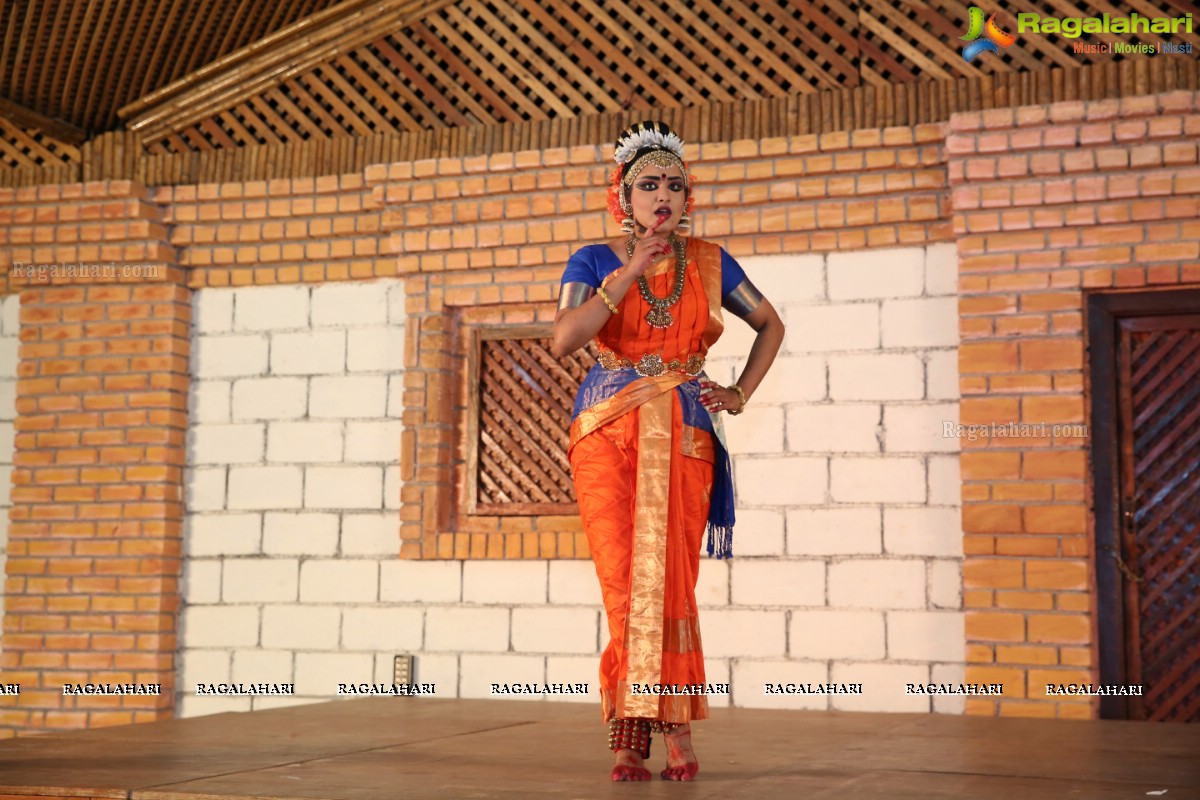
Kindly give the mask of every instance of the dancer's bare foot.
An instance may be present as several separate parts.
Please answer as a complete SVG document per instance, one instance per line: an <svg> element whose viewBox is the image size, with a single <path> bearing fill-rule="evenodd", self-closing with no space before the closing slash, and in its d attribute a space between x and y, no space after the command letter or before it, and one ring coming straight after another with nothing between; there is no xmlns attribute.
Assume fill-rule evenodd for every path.
<svg viewBox="0 0 1200 800"><path fill-rule="evenodd" d="M616 751L616 761L611 774L611 778L613 782L634 781L647 781L651 779L651 773L644 766L644 761L640 753L633 750L623 749Z"/></svg>
<svg viewBox="0 0 1200 800"><path fill-rule="evenodd" d="M669 733L664 733L664 739L667 750L667 768L661 772L661 777L666 780L679 781L692 781L699 770L698 760L692 747L690 725L685 723L676 728Z"/></svg>

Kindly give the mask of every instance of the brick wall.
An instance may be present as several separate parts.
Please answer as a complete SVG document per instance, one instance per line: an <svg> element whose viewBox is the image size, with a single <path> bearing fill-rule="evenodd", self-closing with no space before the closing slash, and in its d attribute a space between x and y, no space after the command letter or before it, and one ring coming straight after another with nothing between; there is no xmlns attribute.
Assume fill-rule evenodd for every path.
<svg viewBox="0 0 1200 800"><path fill-rule="evenodd" d="M66 705L57 683L131 676L180 689L184 714L261 706L192 698L193 682L295 681L302 700L324 699L339 680L388 680L392 652L418 652L417 679L438 682L440 696L483 696L494 680L591 681L605 633L578 519L466 516L458 505L464 475L465 333L477 325L549 323L564 259L578 243L615 232L603 214L606 153L591 147L371 167L364 175L146 190L128 181L6 191L0 217L4 261L102 260L160 265L158 280L47 287L4 277L20 293L20 353L0 373L17 375L2 678L24 686L19 703L4 698L3 730L108 724L170 713L176 692L154 708ZM1094 677L1084 441L970 442L942 436L943 422L1082 420L1082 291L1196 281L1196 95L1179 93L1116 103L1069 104L956 117L951 124L710 145L691 151L699 183L696 234L727 246L781 308L790 328L780 363L743 418L730 420L741 492L740 559L704 562L699 591L711 680L735 682L735 704L760 704L763 680L861 681L879 691L832 707L960 711L960 704L903 696L904 682L966 679L1006 684L1002 703L968 702L967 713L1092 715L1095 707L1034 697L1045 674ZM750 341L733 321L711 364L728 381ZM186 554L183 625L175 639L181 553ZM0 336L11 335L12 297Z"/></svg>
<svg viewBox="0 0 1200 800"><path fill-rule="evenodd" d="M1089 292L1172 287L1200 284L1200 164L1200 95L1181 92L1148 97L1001 110L954 116L947 142L956 234L960 256L961 412L963 423L1085 423L1089 419L1084 370L1084 299ZM1070 434L1059 437L1036 435L963 442L964 605L966 610L968 679L1005 682L1008 700L970 700L970 713L1079 717L1095 717L1098 706L1084 698L1046 698L1045 684L1096 681L1095 554L1089 509L1088 438Z"/></svg>
<svg viewBox="0 0 1200 800"><path fill-rule="evenodd" d="M144 188L126 181L8 191L3 217L6 264L103 261L114 265L114 279L103 282L69 277L59 285L24 289L19 297L20 340L14 372L17 376L6 572L3 667L6 681L21 684L21 697L7 704L0 722L6 729L84 727L155 719L170 713L174 691L182 512L181 479L184 455L190 298L165 237L162 214ZM160 684L162 694L118 697L65 697L61 685L86 682ZM9 286L30 286L29 280L7 271Z"/></svg>

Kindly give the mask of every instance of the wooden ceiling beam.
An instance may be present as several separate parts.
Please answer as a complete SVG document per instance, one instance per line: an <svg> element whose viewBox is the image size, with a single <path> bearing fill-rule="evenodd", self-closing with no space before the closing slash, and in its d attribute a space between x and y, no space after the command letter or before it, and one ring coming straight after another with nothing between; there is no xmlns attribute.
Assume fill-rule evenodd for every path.
<svg viewBox="0 0 1200 800"><path fill-rule="evenodd" d="M48 117L4 98L0 97L0 116L8 119L22 127L36 129L59 141L75 146L79 145L88 138L86 132L66 122Z"/></svg>
<svg viewBox="0 0 1200 800"><path fill-rule="evenodd" d="M120 109L118 113L130 130L141 131L146 141L150 142L244 101L254 95L294 77L305 74L334 57L412 23L448 5L452 0L348 0L332 8L306 18L197 70L186 76Z"/></svg>

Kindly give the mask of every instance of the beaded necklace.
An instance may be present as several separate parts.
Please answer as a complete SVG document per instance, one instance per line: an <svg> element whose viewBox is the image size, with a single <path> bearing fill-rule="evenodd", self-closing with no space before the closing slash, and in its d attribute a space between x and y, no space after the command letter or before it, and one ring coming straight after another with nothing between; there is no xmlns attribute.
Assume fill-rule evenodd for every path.
<svg viewBox="0 0 1200 800"><path fill-rule="evenodd" d="M680 300L685 282L686 260L686 242L673 234L669 240L675 252L676 262L673 289L667 297L659 298L653 294L644 275L637 277L637 284L642 298L651 308L644 318L653 328L664 329L669 327L676 321L668 309ZM627 255L631 259L638 240L632 233L626 243Z"/></svg>

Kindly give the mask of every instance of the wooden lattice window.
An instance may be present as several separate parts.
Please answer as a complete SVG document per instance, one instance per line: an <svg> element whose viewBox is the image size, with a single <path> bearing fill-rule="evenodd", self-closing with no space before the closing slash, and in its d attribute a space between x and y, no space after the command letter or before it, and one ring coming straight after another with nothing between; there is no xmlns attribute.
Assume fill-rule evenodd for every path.
<svg viewBox="0 0 1200 800"><path fill-rule="evenodd" d="M590 351L580 351L560 360L551 354L549 333L544 326L521 328L506 327L479 330L470 360L468 379L469 402L467 428L466 513L486 515L556 515L577 513L567 449L572 408L578 387L596 359Z"/></svg>

